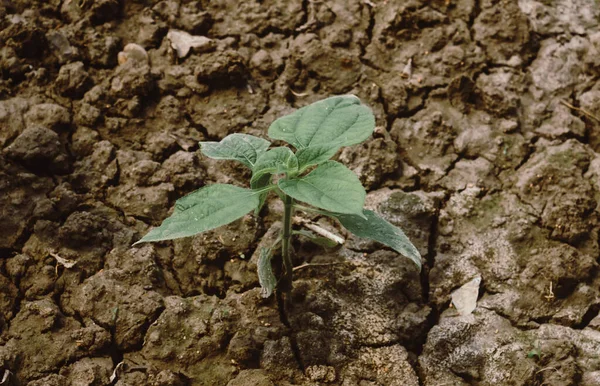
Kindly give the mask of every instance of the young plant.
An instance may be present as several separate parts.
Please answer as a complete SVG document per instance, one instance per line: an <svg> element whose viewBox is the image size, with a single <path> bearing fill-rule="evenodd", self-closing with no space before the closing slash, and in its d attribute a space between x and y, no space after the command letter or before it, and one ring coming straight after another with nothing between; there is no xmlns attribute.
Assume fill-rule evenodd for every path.
<svg viewBox="0 0 600 386"><path fill-rule="evenodd" d="M284 202L283 229L275 244L260 251L258 264L258 273L263 296L268 297L276 287L285 292L291 291L293 269L291 257L292 217L295 209L325 215L337 220L349 231L357 236L378 241L412 260L421 269L421 255L401 230L372 211L363 209L366 193L357 176L345 166L330 159L342 147L361 143L371 135L375 124L373 114L369 108L361 104L357 97L349 95L331 97L302 108L273 122L268 131L269 138L285 141L296 149L295 153L288 147L270 147L271 143L264 139L244 134L231 134L219 142L200 142L201 150L204 155L213 159L236 160L253 170L249 189L227 184L214 184L199 189L176 201L174 213L136 243L175 239L190 236L222 226L236 220L253 210L258 214L270 192L275 192ZM282 277L277 281L271 269L272 250L280 244L283 263ZM297 231L300 235L318 240L311 232Z"/></svg>

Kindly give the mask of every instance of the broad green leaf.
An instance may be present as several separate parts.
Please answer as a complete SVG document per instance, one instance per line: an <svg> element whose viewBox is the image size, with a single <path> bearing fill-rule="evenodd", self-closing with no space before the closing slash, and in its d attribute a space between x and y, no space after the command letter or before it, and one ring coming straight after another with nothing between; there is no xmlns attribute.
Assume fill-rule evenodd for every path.
<svg viewBox="0 0 600 386"><path fill-rule="evenodd" d="M310 166L320 164L330 159L339 150L340 146L322 145L315 145L296 151L296 156L298 160L298 168L300 173Z"/></svg>
<svg viewBox="0 0 600 386"><path fill-rule="evenodd" d="M254 190L259 190L266 187L270 184L271 180L271 174L262 174L259 178L251 180L251 188ZM257 217L264 204L269 193L270 192L259 193L259 202L254 212Z"/></svg>
<svg viewBox="0 0 600 386"><path fill-rule="evenodd" d="M340 245L335 241L325 237L319 236L314 233L307 230L302 229L300 230L296 230L292 233L305 237L314 243L325 248L332 248Z"/></svg>
<svg viewBox="0 0 600 386"><path fill-rule="evenodd" d="M270 138L287 141L299 150L318 145L329 145L333 148L353 145L361 142L368 138L372 133L375 125L374 116L369 108L361 104L359 99L351 94L343 96L337 96L325 99L299 109L293 113L278 119L269 127L268 134Z"/></svg>
<svg viewBox="0 0 600 386"><path fill-rule="evenodd" d="M343 165L334 161L327 161L319 166L309 174L303 177L295 179L283 179L279 180L278 185L283 192L297 200L305 202L319 208L338 213L362 215L362 209L365 201L366 193L358 178L353 172Z"/></svg>
<svg viewBox="0 0 600 386"><path fill-rule="evenodd" d="M253 168L253 174L251 182L260 179L262 175L267 174L291 173L295 174L298 170L298 161L294 153L288 147L276 147L262 154L257 160Z"/></svg>
<svg viewBox="0 0 600 386"><path fill-rule="evenodd" d="M261 286L261 290L260 292L262 297L266 298L270 297L276 287L277 281L273 273L271 264L271 260L272 248L261 248L257 264L257 267L259 282Z"/></svg>
<svg viewBox="0 0 600 386"><path fill-rule="evenodd" d="M374 240L392 248L399 253L409 258L421 269L421 256L418 250L410 241L400 228L397 227L387 221L374 212L369 210L363 210L365 218L356 215L338 214L330 214L337 218L346 229L357 236Z"/></svg>
<svg viewBox="0 0 600 386"><path fill-rule="evenodd" d="M251 168L253 167L259 157L266 152L270 145L270 142L264 139L250 135L237 133L229 135L219 142L200 142L200 148L203 154L209 158L227 160L236 160Z"/></svg>
<svg viewBox="0 0 600 386"><path fill-rule="evenodd" d="M241 217L259 205L259 194L255 193L250 190L231 185L221 184L214 184L195 191L176 201L175 209L172 215L164 220L160 226L153 229L134 245L145 242L175 239L194 235L229 223Z"/></svg>

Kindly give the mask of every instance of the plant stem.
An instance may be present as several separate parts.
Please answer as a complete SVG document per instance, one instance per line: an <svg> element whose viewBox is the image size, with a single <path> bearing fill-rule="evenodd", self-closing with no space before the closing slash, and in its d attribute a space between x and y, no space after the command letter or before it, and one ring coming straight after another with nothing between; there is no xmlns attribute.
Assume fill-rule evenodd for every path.
<svg viewBox="0 0 600 386"><path fill-rule="evenodd" d="M281 241L282 243L282 258L285 272L281 284L281 290L289 293L292 288L292 281L293 267L290 253L290 249L292 230L292 221L294 202L293 198L285 194L284 199L284 211L282 237Z"/></svg>

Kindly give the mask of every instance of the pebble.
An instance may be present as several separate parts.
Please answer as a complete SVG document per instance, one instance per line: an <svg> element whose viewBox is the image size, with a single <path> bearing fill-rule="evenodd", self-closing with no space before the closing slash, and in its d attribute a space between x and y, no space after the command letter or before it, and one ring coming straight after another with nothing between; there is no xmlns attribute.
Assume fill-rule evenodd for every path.
<svg viewBox="0 0 600 386"><path fill-rule="evenodd" d="M147 53L145 49L141 46L137 44L133 43L129 43L124 47L123 51L118 53L118 64L122 65L129 61L133 61L142 64L149 64L149 58Z"/></svg>
<svg viewBox="0 0 600 386"><path fill-rule="evenodd" d="M76 55L76 50L71 46L69 41L63 33L59 31L54 30L46 33L46 38L54 52L57 56L61 63L66 63Z"/></svg>

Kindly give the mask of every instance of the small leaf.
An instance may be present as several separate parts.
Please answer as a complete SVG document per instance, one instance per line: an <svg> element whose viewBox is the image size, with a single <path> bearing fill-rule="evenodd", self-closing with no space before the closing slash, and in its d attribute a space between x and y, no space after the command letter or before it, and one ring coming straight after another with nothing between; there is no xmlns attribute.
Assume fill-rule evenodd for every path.
<svg viewBox="0 0 600 386"><path fill-rule="evenodd" d="M270 184L271 180L271 174L262 174L259 178L251 180L251 188L254 190L259 190L266 187ZM259 202L254 212L257 217L264 204L269 193L270 192L259 193Z"/></svg>
<svg viewBox="0 0 600 386"><path fill-rule="evenodd" d="M300 173L310 166L320 164L330 159L339 150L340 146L324 145L314 145L297 151L296 156L298 160L298 164L299 172Z"/></svg>
<svg viewBox="0 0 600 386"><path fill-rule="evenodd" d="M328 145L339 148L343 146L353 145L362 142L372 134L375 124L374 116L369 108L361 104L359 99L352 95L344 95L325 99L299 109L293 113L278 119L269 127L268 134L270 138L287 141L299 150L318 145Z"/></svg>
<svg viewBox="0 0 600 386"><path fill-rule="evenodd" d="M296 179L285 179L279 180L278 185L282 191L295 199L308 203L316 207L330 211L340 213L362 215L362 209L365 201L366 193L358 178L353 172L343 165L334 161L328 161L319 166L306 176Z"/></svg>
<svg viewBox="0 0 600 386"><path fill-rule="evenodd" d="M257 160L253 168L253 174L251 182L259 179L263 174L296 173L298 170L298 161L294 153L288 147L276 147L262 154Z"/></svg>
<svg viewBox="0 0 600 386"><path fill-rule="evenodd" d="M250 190L231 185L221 184L214 184L195 191L176 201L175 209L172 215L163 221L161 225L153 229L134 245L144 242L167 240L190 236L227 224L241 217L259 205L259 194Z"/></svg>
<svg viewBox="0 0 600 386"><path fill-rule="evenodd" d="M257 264L257 268L258 272L259 282L261 286L261 295L264 299L270 297L276 287L277 281L273 273L271 265L271 258L272 248L261 248Z"/></svg>
<svg viewBox="0 0 600 386"><path fill-rule="evenodd" d="M374 240L392 248L399 253L409 258L421 269L421 257L419 252L400 228L393 225L372 211L368 210L363 210L364 218L356 215L336 214L330 214L337 218L346 229L357 236Z"/></svg>
<svg viewBox="0 0 600 386"><path fill-rule="evenodd" d="M200 142L200 148L203 154L209 158L225 160L236 160L251 168L253 167L259 157L266 152L270 145L270 142L264 139L250 135L237 133L229 135L219 142Z"/></svg>

